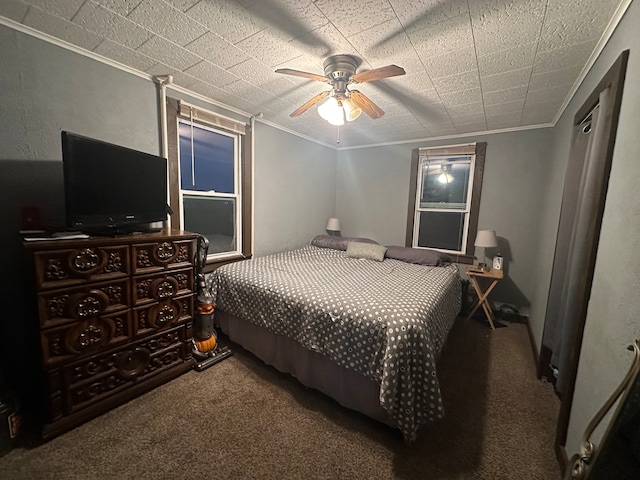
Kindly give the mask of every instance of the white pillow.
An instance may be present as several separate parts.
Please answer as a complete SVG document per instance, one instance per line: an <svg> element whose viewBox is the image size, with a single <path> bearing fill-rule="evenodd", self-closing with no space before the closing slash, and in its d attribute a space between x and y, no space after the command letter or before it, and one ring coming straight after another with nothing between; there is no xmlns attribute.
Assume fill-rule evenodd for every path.
<svg viewBox="0 0 640 480"><path fill-rule="evenodd" d="M387 247L380 245L353 241L348 243L346 252L347 257L354 258L374 260L380 262L384 260L384 257L387 250Z"/></svg>

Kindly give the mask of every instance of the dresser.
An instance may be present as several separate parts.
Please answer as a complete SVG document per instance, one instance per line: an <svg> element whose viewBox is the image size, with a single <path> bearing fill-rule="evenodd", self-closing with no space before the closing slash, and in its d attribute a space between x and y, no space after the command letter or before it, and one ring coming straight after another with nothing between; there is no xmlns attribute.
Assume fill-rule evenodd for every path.
<svg viewBox="0 0 640 480"><path fill-rule="evenodd" d="M32 273L33 298L38 307L32 319L38 325L32 330L37 331L41 371L35 372L42 402L39 406L43 438L48 439L60 434L180 375L194 367L191 352L192 323L194 308L194 263L196 234L179 231L165 230L158 233L139 234L116 238L95 237L79 240L61 240L24 242Z"/></svg>

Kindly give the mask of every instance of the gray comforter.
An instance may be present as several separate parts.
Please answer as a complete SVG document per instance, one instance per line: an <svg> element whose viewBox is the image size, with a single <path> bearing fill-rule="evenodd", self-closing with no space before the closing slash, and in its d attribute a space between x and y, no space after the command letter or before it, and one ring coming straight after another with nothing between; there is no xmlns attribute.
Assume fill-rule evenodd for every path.
<svg viewBox="0 0 640 480"><path fill-rule="evenodd" d="M216 299L217 308L250 321L274 333L290 337L309 349L327 356L340 365L380 383L380 403L408 441L414 440L419 426L442 417L444 412L436 372L436 361L460 307L461 296L460 277L456 266L431 267L411 264L387 258L382 262L349 258L342 251L308 245L300 249L225 265L210 275L208 281Z"/></svg>

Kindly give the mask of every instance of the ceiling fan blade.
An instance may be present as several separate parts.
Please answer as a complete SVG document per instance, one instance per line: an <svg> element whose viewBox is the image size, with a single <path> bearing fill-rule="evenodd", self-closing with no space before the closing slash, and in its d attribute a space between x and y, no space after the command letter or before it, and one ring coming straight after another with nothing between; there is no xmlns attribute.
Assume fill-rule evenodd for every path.
<svg viewBox="0 0 640 480"><path fill-rule="evenodd" d="M395 65L389 65L382 67L371 70L356 74L352 78L353 82L362 83L405 74L406 73L404 69Z"/></svg>
<svg viewBox="0 0 640 480"><path fill-rule="evenodd" d="M356 90L350 90L350 97L353 103L359 107L373 119L381 118L384 115L384 111L374 103L366 96L360 92Z"/></svg>
<svg viewBox="0 0 640 480"><path fill-rule="evenodd" d="M276 73L291 75L301 77L308 78L319 81L328 83L328 79L324 76L307 72L291 69L285 68L275 70Z"/></svg>
<svg viewBox="0 0 640 480"><path fill-rule="evenodd" d="M295 117L300 115L305 112L310 108L323 99L329 95L330 91L326 91L318 94L312 98L293 112L289 115L292 117Z"/></svg>

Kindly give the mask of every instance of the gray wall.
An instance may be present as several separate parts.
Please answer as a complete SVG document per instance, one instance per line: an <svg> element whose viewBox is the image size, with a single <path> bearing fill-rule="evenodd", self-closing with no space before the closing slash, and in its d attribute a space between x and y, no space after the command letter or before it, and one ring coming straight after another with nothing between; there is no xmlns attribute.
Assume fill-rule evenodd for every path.
<svg viewBox="0 0 640 480"><path fill-rule="evenodd" d="M159 152L159 133L155 86L144 79L122 72L111 67L0 25L0 43L4 46L0 51L0 100L1 104L0 155L1 159L48 160L61 160L60 131L67 130L156 154Z"/></svg>
<svg viewBox="0 0 640 480"><path fill-rule="evenodd" d="M40 207L43 222L50 224L64 223L60 131L66 130L156 154L159 152L159 133L155 86L150 82L0 25L0 66L0 168L3 173L0 185L6 201L0 202L2 210L2 244L15 239L20 226L20 209L22 205L35 204Z"/></svg>
<svg viewBox="0 0 640 480"><path fill-rule="evenodd" d="M336 150L290 134L260 122L256 122L254 172L254 213L255 255L263 255L307 245L314 235L325 233L325 228L328 218L334 215L335 208Z"/></svg>
<svg viewBox="0 0 640 480"><path fill-rule="evenodd" d="M424 142L345 150L339 152L337 174L336 209L344 235L370 237L383 244L404 245L407 219L411 150L416 147L487 141L487 150L478 228L496 230L500 245L493 253L502 253L505 258L505 279L494 291L491 298L498 302L509 303L526 313L535 289L531 273L539 259L530 253L537 248L537 231L540 220L540 205L543 200L542 192L546 188L551 159L548 152L552 131L548 128L490 135L451 139L446 141ZM475 254L483 256L482 249Z"/></svg>

